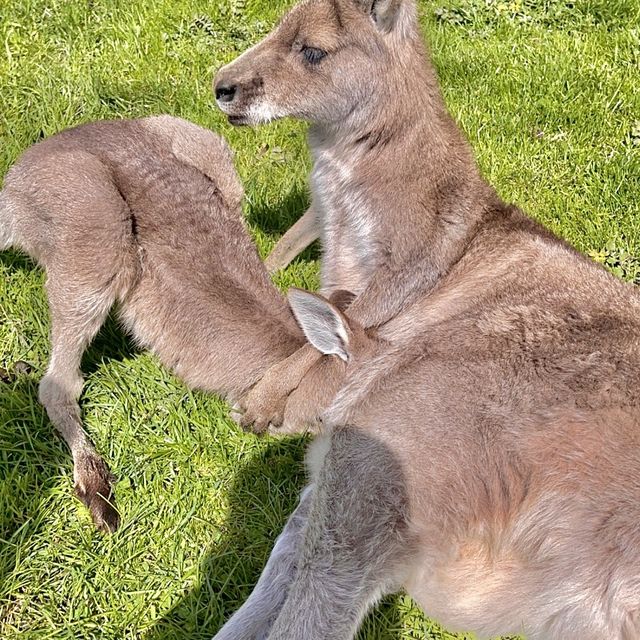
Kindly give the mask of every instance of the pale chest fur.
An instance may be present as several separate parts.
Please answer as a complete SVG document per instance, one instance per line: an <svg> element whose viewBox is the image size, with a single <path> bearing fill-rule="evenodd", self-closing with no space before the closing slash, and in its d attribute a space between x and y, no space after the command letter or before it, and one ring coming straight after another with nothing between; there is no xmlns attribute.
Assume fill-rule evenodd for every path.
<svg viewBox="0 0 640 640"><path fill-rule="evenodd" d="M375 267L376 222L372 214L372 194L358 177L360 159L356 153L349 156L348 151L338 151L334 148L320 146L313 149L314 163L311 178L313 206L320 221L323 247L322 290L328 292L337 289L346 289L356 294L361 292L368 282Z"/></svg>

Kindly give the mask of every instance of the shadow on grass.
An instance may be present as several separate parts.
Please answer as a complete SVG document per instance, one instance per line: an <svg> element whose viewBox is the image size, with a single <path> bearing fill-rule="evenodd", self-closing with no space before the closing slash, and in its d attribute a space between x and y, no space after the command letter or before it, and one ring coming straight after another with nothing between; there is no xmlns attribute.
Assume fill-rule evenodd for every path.
<svg viewBox="0 0 640 640"><path fill-rule="evenodd" d="M29 540L38 535L47 520L47 504L50 494L59 483L60 468L64 465L66 453L64 446L54 433L43 409L37 400L37 383L32 374L17 374L13 381L0 383L0 585L4 584L19 562L24 550L29 548Z"/></svg>
<svg viewBox="0 0 640 640"><path fill-rule="evenodd" d="M249 596L263 569L276 539L297 504L299 493L306 482L303 461L306 440L300 439L275 441L238 471L228 495L228 515L221 532L221 540L203 552L198 585L186 593L174 607L144 636L145 640L210 640ZM402 622L402 614L397 604L397 596L388 597L365 621L359 638L393 639L398 637Z"/></svg>
<svg viewBox="0 0 640 640"><path fill-rule="evenodd" d="M81 370L85 378L93 373L103 364L112 361L120 362L129 359L142 352L135 344L128 334L123 330L117 318L117 310L112 310L96 337L85 352L82 359Z"/></svg>
<svg viewBox="0 0 640 640"><path fill-rule="evenodd" d="M255 203L250 206L247 211L247 220L250 225L259 229L267 235L281 235L297 221L309 207L309 197L307 192L297 189L292 189L288 194L274 203L267 204Z"/></svg>
<svg viewBox="0 0 640 640"><path fill-rule="evenodd" d="M33 270L38 268L35 262L25 254L15 250L11 250L0 251L0 264L13 269L29 270Z"/></svg>
<svg viewBox="0 0 640 640"><path fill-rule="evenodd" d="M210 639L249 595L265 564L274 541L297 503L298 495L304 484L305 478L303 460L306 444L303 438L269 442L268 446L238 470L228 496L228 515L222 528L220 540L202 554L199 585L184 594L182 598L145 636L145 640L191 640Z"/></svg>

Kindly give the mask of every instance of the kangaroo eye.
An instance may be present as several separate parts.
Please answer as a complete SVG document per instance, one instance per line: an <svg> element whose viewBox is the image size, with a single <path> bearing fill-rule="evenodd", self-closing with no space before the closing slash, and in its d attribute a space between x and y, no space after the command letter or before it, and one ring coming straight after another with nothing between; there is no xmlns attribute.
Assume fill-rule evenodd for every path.
<svg viewBox="0 0 640 640"><path fill-rule="evenodd" d="M327 56L327 52L321 49L313 47L304 46L302 49L302 53L305 59L308 63L312 65L316 65L323 59Z"/></svg>

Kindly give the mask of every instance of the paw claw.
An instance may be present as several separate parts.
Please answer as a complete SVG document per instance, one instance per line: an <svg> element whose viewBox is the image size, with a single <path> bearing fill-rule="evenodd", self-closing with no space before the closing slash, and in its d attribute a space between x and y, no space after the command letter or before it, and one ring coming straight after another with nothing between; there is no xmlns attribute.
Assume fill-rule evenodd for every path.
<svg viewBox="0 0 640 640"><path fill-rule="evenodd" d="M258 414L248 411L243 414L239 424L240 424L244 431L259 434L263 434L269 430L276 429L282 424L284 411L268 412L262 414Z"/></svg>
<svg viewBox="0 0 640 640"><path fill-rule="evenodd" d="M264 433L267 427L267 423L263 420L259 418L255 418L247 411L242 417L239 424L243 430L248 433L260 434Z"/></svg>

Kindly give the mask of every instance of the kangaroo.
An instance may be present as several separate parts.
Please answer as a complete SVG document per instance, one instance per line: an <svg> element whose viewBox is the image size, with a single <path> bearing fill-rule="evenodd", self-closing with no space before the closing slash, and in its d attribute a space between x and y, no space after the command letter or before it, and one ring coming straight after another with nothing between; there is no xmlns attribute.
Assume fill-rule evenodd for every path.
<svg viewBox="0 0 640 640"><path fill-rule="evenodd" d="M348 314L365 326L378 326L393 317L434 286L459 259L483 215L497 203L496 193L481 177L468 144L445 107L434 68L427 55L420 32L415 0L304 0L292 8L264 40L218 71L213 85L217 102L232 124L257 124L288 116L310 121L309 143L313 160L310 209L282 240L268 266L282 266L294 252L319 233L322 241L321 292L327 295L340 288L356 294ZM283 424L285 400L319 357L307 347L269 372L244 401L244 425L253 424L256 430Z"/></svg>
<svg viewBox="0 0 640 640"><path fill-rule="evenodd" d="M310 480L251 597L217 634L216 640L351 639L367 609L382 595L404 588L431 615L450 627L474 631L482 637L522 633L530 640L634 640L640 637L640 474L640 295L499 198L481 179L468 148L448 116L418 32L414 3L409 0L317 0L298 3L265 40L219 72L215 87L218 103L233 124L254 124L289 115L311 121L309 140L314 159L311 208L305 224L317 224L323 242L322 291L342 286L357 295L346 316L320 298L292 290L289 301L309 341L324 358L316 364L301 363L296 374L264 375L270 387L257 402L253 417L274 424L296 403L297 415L318 415L320 433L309 453ZM293 390L284 404L272 400Z"/></svg>
<svg viewBox="0 0 640 640"><path fill-rule="evenodd" d="M233 402L255 384L269 367L294 352L305 342L285 300L272 284L243 222L241 207L243 192L226 143L213 133L176 117L162 116L136 120L96 122L65 131L30 147L7 174L0 196L0 250L12 246L23 250L45 268L51 321L51 353L48 369L40 384L39 396L52 422L72 450L76 491L100 529L112 531L118 526L118 514L112 502L112 480L109 470L82 427L78 402L83 383L80 371L81 355L100 328L112 306L117 303L122 323L140 345L147 347L191 387L222 394Z"/></svg>
<svg viewBox="0 0 640 640"><path fill-rule="evenodd" d="M309 341L318 351L339 362L345 383L322 416L322 427L308 454L310 482L278 541L253 594L220 631L214 640L343 640L354 637L362 617L381 596L404 588L429 615L451 628L474 632L483 639L503 634L522 634L529 640L638 640L640 631L640 290L619 280L532 221L514 207L502 205L489 212L459 261L432 291L382 326L367 330L318 295L290 289L290 306Z"/></svg>

